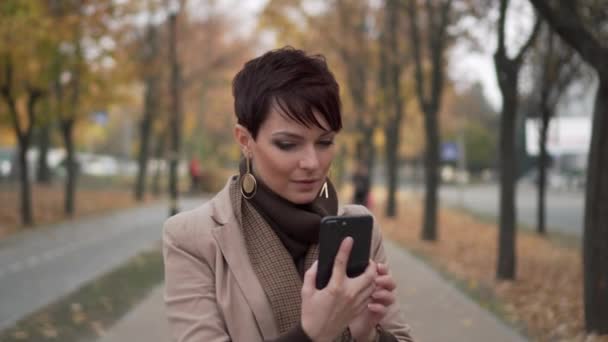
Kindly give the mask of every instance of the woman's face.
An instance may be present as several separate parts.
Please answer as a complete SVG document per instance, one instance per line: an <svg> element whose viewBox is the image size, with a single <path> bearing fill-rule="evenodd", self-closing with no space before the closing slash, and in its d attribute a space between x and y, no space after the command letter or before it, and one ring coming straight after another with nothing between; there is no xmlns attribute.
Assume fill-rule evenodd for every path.
<svg viewBox="0 0 608 342"><path fill-rule="evenodd" d="M315 126L308 128L282 115L273 108L260 128L257 137L254 141L242 126L237 127L237 138L242 145L252 158L253 170L254 175L270 188L274 192L285 199L293 203L300 204L310 203L317 197L324 183L335 153L334 140L336 132L332 131L322 115L315 114L318 121L326 130ZM239 137L239 134L245 134L249 137Z"/></svg>

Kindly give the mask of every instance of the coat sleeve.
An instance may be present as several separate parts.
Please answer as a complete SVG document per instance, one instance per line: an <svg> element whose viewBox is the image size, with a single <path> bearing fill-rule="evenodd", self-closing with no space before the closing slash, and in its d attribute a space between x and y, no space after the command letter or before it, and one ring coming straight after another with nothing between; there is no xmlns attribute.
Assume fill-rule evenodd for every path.
<svg viewBox="0 0 608 342"><path fill-rule="evenodd" d="M202 341L217 342L231 341L217 303L215 293L215 278L213 269L208 261L196 253L195 246L183 219L178 216L168 219L163 228L163 250L165 273L165 301L170 331L174 342L198 342Z"/></svg>
<svg viewBox="0 0 608 342"><path fill-rule="evenodd" d="M399 303L396 302L388 308L388 312L380 324L382 330L391 334L399 341L404 342L413 342L415 341L411 335L411 329L408 324L407 324L399 307ZM388 264L388 260L384 248L382 236L378 223L375 217L373 219L374 224L371 251L372 258L375 262L380 263ZM363 206L356 205L352 213L362 215L371 215L373 216L369 210ZM389 341L388 337L384 336L384 340Z"/></svg>

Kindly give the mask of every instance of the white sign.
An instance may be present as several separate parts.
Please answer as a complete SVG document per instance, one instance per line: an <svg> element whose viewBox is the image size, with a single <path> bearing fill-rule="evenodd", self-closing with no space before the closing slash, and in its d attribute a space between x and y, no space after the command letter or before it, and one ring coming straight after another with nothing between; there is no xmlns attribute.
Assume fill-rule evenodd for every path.
<svg viewBox="0 0 608 342"><path fill-rule="evenodd" d="M555 155L572 154L579 155L588 153L590 144L592 131L591 126L592 117L578 117L555 117L550 122L547 134L547 149L550 155ZM540 119L526 119L526 149L528 154L535 156L539 154Z"/></svg>

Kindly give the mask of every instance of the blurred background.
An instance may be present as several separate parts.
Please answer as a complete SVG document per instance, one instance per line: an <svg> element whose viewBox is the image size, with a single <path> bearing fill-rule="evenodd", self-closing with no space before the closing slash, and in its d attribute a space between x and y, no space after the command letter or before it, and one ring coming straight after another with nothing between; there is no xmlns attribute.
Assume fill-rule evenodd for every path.
<svg viewBox="0 0 608 342"><path fill-rule="evenodd" d="M413 254L527 340L600 341L608 332L608 168L608 2L604 0L559 1L531 0L1 0L0 11L0 340L73 341L101 337L162 281L162 260L158 248L162 223L169 215L204 204L237 170L240 152L231 135L235 122L230 82L246 61L272 49L288 45L325 57L341 87L344 129L339 137L332 173L343 203L354 202L369 206L381 222L386 236Z"/></svg>

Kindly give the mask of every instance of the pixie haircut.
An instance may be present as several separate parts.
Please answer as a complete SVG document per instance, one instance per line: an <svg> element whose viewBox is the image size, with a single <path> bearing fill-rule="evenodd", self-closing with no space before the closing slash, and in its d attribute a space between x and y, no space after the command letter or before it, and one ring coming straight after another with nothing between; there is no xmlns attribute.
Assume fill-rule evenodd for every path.
<svg viewBox="0 0 608 342"><path fill-rule="evenodd" d="M274 107L280 114L309 128L315 126L325 129L315 116L315 112L321 115L328 123L332 131L338 131L342 128L341 115L341 103L339 95L339 86L322 55L307 55L304 51L295 49L291 47L286 47L270 51L245 63L243 69L237 73L232 84L235 111L239 124L247 128L256 140L260 128L268 116L270 110Z"/></svg>

